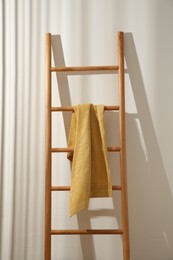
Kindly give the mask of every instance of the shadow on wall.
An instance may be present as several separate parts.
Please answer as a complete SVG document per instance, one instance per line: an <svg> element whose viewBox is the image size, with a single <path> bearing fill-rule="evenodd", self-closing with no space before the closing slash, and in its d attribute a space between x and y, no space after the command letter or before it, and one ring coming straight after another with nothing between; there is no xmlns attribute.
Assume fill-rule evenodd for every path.
<svg viewBox="0 0 173 260"><path fill-rule="evenodd" d="M160 151L153 125L151 116L148 104L139 64L134 42L133 37L131 33L125 33L125 56L128 72L137 109L137 114L130 114L126 115L127 152L128 187L129 199L129 218L130 230L131 256L133 260L169 260L173 259L173 228L172 224L173 216L173 202Z"/></svg>
<svg viewBox="0 0 173 260"><path fill-rule="evenodd" d="M61 106L72 106L71 101L69 87L67 76L67 73L57 73L58 92L60 97ZM60 35L55 35L53 36L52 37L52 46L55 65L57 67L64 67L65 65L65 60L64 58L62 44ZM80 240L81 244L83 259L96 259L93 236L80 236ZM77 214L77 220L79 229L83 229L85 225L89 229L91 229L90 216L87 214ZM63 113L63 122L64 120L66 139L68 138L69 129L70 127L71 113Z"/></svg>
<svg viewBox="0 0 173 260"><path fill-rule="evenodd" d="M141 73L132 33L125 33L125 56L127 67L132 89L136 104L137 110L137 114L126 114L127 155L128 192L129 206L129 218L130 236L131 256L131 260L169 260L173 259L173 229L172 225L173 215L173 202L159 148L154 130ZM70 106L71 104L68 81L66 73L57 74L57 78L60 98L62 106ZM101 210L98 212L91 212L87 211L86 214L78 214L77 220L79 228L91 228L90 217L105 216L114 216L114 210ZM93 236L80 236L81 242L83 259L96 259ZM52 42L55 62L55 66L64 66L65 64L60 36L53 36ZM68 134L70 119L70 113L63 113L64 123L66 127L66 137ZM107 121L109 130L111 130L111 117L107 117ZM114 199L114 208L120 208L116 204ZM120 216L117 217L120 224Z"/></svg>

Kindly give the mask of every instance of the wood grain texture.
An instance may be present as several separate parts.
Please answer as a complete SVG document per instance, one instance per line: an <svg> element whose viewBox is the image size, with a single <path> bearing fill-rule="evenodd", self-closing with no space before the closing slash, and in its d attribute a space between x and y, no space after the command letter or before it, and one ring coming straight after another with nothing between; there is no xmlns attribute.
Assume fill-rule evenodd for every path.
<svg viewBox="0 0 173 260"><path fill-rule="evenodd" d="M51 189L53 191L70 191L70 186L52 186ZM120 190L118 191L122 190L122 187L120 185L112 185L112 190Z"/></svg>
<svg viewBox="0 0 173 260"><path fill-rule="evenodd" d="M75 150L72 148L51 148L51 152L53 153L64 152L72 152ZM119 147L109 147L107 148L108 152L118 152L122 149Z"/></svg>
<svg viewBox="0 0 173 260"><path fill-rule="evenodd" d="M53 67L51 68L51 72L75 72L80 71L78 72L87 71L107 71L116 70L114 71L118 70L118 66L82 66L80 67Z"/></svg>
<svg viewBox="0 0 173 260"><path fill-rule="evenodd" d="M51 173L52 169L51 164L51 147L52 133L51 124L52 126L51 119L51 113L50 109L51 105L51 74L50 70L51 64L51 34L47 32L46 37L46 101L45 116L46 114L45 123L46 130L45 139L45 157L46 155L45 162L45 227L44 248L44 260L51 260L51 237L50 233L51 227Z"/></svg>
<svg viewBox="0 0 173 260"><path fill-rule="evenodd" d="M69 106L70 107L51 107L51 111L54 112L58 112L67 111L68 112L69 111L74 112L74 111L73 107ZM112 110L110 111L115 110L119 110L119 106L104 106L104 110L110 110L108 111Z"/></svg>
<svg viewBox="0 0 173 260"><path fill-rule="evenodd" d="M86 229L82 230L51 230L51 234L54 235L119 235L117 234L121 235L123 234L123 230L119 229Z"/></svg>
<svg viewBox="0 0 173 260"><path fill-rule="evenodd" d="M128 210L127 189L127 184L126 163L126 141L125 134L126 136L125 129L125 96L124 75L124 33L119 31L118 36L118 62L119 68L118 75L118 79L119 101L119 107L120 105L119 113L120 143L121 150L120 153L120 169L121 181L122 191L121 195L122 211L122 227L124 232L123 233L123 259L126 260L130 260L130 253L129 236L128 215Z"/></svg>

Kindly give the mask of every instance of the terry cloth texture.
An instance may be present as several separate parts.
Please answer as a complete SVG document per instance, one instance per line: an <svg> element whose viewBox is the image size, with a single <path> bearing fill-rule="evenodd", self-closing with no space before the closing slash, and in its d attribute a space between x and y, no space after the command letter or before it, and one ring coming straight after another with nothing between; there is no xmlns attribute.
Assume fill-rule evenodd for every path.
<svg viewBox="0 0 173 260"><path fill-rule="evenodd" d="M107 152L107 148L105 138L104 115L104 105L81 104L73 107L74 109L74 113L72 113L71 124L69 133L68 146L69 148L73 148L75 152L69 152L67 156L72 162L72 175L71 179L70 200L70 216L71 216L82 210L88 208L89 204L89 199L95 197L112 197L112 188L110 180L110 172L108 163Z"/></svg>

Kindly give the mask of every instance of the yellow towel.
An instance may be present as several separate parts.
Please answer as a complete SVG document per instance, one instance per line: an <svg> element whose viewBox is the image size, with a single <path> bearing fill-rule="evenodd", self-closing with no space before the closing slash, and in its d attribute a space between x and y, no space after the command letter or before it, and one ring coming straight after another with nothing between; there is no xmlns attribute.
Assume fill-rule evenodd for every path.
<svg viewBox="0 0 173 260"><path fill-rule="evenodd" d="M105 140L104 115L104 105L99 105L95 106L91 104L81 104L73 107L75 112L72 115L68 144L68 148L74 148L74 152L67 155L68 159L72 161L72 176L71 180L70 201L70 216L71 216L82 210L88 208L89 203L89 199L93 197L112 197L112 187L110 181L110 173L107 156L107 148Z"/></svg>

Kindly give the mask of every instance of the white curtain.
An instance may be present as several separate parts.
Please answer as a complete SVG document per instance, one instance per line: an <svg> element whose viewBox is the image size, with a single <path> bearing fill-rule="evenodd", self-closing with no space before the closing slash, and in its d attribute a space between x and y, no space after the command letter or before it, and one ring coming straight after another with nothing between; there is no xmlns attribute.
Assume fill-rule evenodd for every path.
<svg viewBox="0 0 173 260"><path fill-rule="evenodd" d="M1 228L0 259L42 259L43 233L44 168L44 65L44 38L45 24L42 20L45 14L43 7L38 1L35 3L31 1L1 1L1 57L1 102L1 161Z"/></svg>
<svg viewBox="0 0 173 260"><path fill-rule="evenodd" d="M169 29L173 26L172 1L155 1L81 0L30 0L0 0L0 118L1 122L0 133L0 171L0 260L43 260L44 224L44 112L45 88L45 33L50 31L53 35L53 46L55 63L71 65L109 65L116 64L116 32L120 30L128 32L125 36L125 55L128 75L126 79L127 143L127 152L129 200L129 208L131 255L134 260L162 259L167 260L173 258L173 242L172 221L173 217L172 196L173 192L172 163L172 136L173 126L170 120L173 107L172 98L172 55L173 38ZM54 89L53 103L58 104L68 101L68 105L89 102L115 105L117 100L116 91L116 75L101 75L65 77L53 77ZM53 224L58 228L116 228L120 226L119 203L119 195L116 194L113 200L92 201L88 213L82 213L72 219L68 219L68 194L53 195L53 201L55 208L52 219ZM120 237L116 238L110 236L76 237L61 237L53 238L52 247L52 259L72 260L77 259L122 260L122 245ZM62 181L64 185L69 184L70 178L70 168L63 154L62 158L53 158L54 181ZM64 118L60 116L54 120L55 145L66 146L66 132L68 128L69 118ZM111 147L116 130L116 125L111 126L112 116L107 114L106 121L109 132L107 141ZM118 162L117 158L110 157L113 181L117 182L118 178L116 174L118 168L114 162ZM167 128L162 127L169 124ZM115 115L115 124L117 119Z"/></svg>

